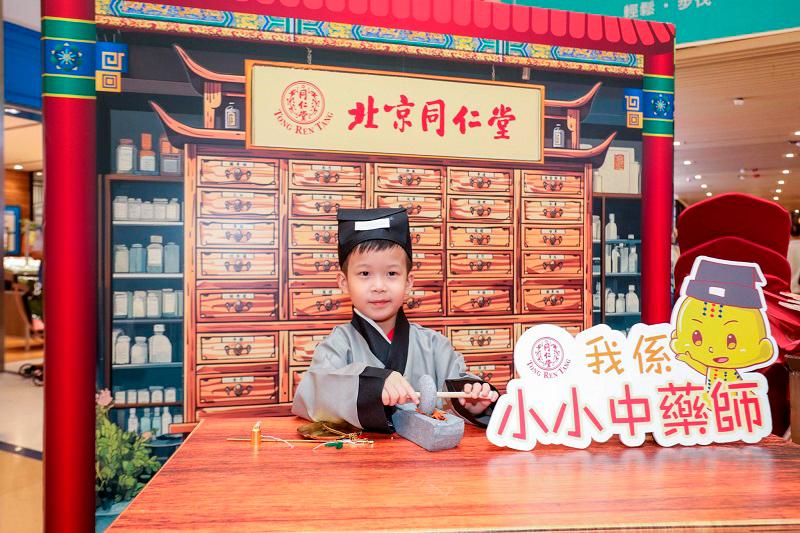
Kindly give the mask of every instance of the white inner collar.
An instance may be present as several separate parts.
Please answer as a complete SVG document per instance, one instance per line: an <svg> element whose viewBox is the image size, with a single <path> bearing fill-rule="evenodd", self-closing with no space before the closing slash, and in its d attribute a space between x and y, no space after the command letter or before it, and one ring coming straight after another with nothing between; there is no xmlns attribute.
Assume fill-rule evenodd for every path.
<svg viewBox="0 0 800 533"><path fill-rule="evenodd" d="M355 308L354 307L354 312L362 318L381 334L381 335L390 345L392 341L391 341L386 334L378 324Z"/></svg>

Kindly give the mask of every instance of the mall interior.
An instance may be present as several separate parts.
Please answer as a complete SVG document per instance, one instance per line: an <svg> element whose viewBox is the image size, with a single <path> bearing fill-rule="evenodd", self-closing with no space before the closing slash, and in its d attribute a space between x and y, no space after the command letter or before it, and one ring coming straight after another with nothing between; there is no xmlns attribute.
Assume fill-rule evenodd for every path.
<svg viewBox="0 0 800 533"><path fill-rule="evenodd" d="M99 264L97 392L107 388L116 404L108 416L121 430L151 437L151 445L167 458L186 438L168 438L196 415L181 356L157 356L166 345L183 350L183 329L196 326L180 317L195 287L184 283L179 254L191 233L183 221L195 216L184 199L183 152L174 147L173 129L188 138L203 119L196 87L223 86L219 113L244 131L239 113L245 94L231 89L242 70L226 65L226 54L302 63L354 64L341 59L347 53L307 44L239 40L235 33L201 33L193 50L167 31L182 24L163 17L116 13L125 2L99 0L97 44L125 44L131 56L117 92L97 92L98 182L97 258L87 257L88 263ZM675 24L674 89L667 100L674 108L674 131L668 135L672 142L673 228L670 248L673 280L687 275L688 268L679 261L689 248L681 239L679 216L704 205L702 225L734 228L731 236L771 250L753 253L745 242L742 260L760 262L763 272L785 271L786 291L800 296L800 17L792 0L775 0L760 8L745 0L648 1L530 0L474 0L483 4L509 4ZM0 532L37 532L45 530L45 477L44 462L45 395L48 385L48 300L59 296L45 293L44 279L50 266L43 232L47 227L45 193L54 170L45 165L48 118L42 79L65 49L44 49L52 39L44 37L42 8L37 1L2 0L3 126L2 130L4 230L4 295L2 306L4 344L0 351ZM585 191L593 240L583 266L592 311L578 327L604 323L624 333L642 319L647 294L642 295L642 255L647 213L641 198L646 190L641 131L625 107L631 79L612 72L605 80L583 124L575 152L592 147L619 129L606 157L595 162L593 189ZM569 103L587 92L560 81L562 73L546 66L504 64L481 66L433 56L402 62L391 54L374 56L360 63L372 69L441 71L448 75L548 85L548 97ZM800 306L788 295L783 297L788 334L777 342L800 350ZM546 118L545 157L564 143L562 124ZM773 434L789 443L792 431L787 410L784 419L773 418ZM280 371L298 382L305 367L280 365ZM164 250L159 270L150 270L152 245ZM789 372L784 361L778 381L789 391ZM152 223L134 225L134 209L143 221L148 207ZM134 359L150 346L149 366ZM302 188L291 184L281 193L302 195ZM202 367L186 369L202 384ZM127 27L113 25L126 16L133 22ZM124 337L126 349L121 357L118 349ZM232 193L219 191L218 203ZM287 283L299 283L290 271ZM292 387L280 401L292 398Z"/></svg>

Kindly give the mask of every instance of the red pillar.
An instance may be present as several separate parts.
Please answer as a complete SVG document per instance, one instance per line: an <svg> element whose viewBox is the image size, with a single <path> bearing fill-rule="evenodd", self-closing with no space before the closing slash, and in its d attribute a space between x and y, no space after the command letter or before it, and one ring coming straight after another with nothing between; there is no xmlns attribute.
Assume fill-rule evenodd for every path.
<svg viewBox="0 0 800 533"><path fill-rule="evenodd" d="M42 0L42 25L45 71L43 82L43 106L45 153L45 274L46 360L44 462L45 490L45 531L49 533L84 533L94 531L94 400L97 341L97 300L98 280L97 257L97 201L95 107L93 73L94 69L94 2L90 0ZM66 68L51 61L53 47L63 46L65 42L71 42L71 50L81 50L79 68Z"/></svg>
<svg viewBox="0 0 800 533"><path fill-rule="evenodd" d="M642 212L642 322L650 324L669 321L671 312L670 284L671 280L671 240L674 196L673 187L673 128L670 109L670 120L660 119L648 120L646 115L643 136L643 189ZM644 99L648 99L648 95L661 94L670 99L674 91L674 53L645 55Z"/></svg>

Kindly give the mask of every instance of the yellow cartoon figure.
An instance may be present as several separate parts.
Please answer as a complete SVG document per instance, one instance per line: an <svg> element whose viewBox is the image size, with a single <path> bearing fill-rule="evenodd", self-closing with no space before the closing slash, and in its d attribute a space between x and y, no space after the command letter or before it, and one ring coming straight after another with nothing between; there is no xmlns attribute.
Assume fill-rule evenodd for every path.
<svg viewBox="0 0 800 533"><path fill-rule="evenodd" d="M711 406L710 395L717 382L729 383L741 380L741 369L753 370L770 364L777 355L764 310L765 305L761 288L765 282L757 264L728 262L699 256L696 261L691 275L684 281L682 298L673 317L674 330L672 334L671 348L678 359L706 377L704 400Z"/></svg>

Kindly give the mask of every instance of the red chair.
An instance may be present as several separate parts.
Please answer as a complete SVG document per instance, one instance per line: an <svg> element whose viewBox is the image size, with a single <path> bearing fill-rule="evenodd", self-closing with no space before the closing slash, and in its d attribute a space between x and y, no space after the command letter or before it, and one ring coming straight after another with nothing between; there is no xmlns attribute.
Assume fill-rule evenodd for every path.
<svg viewBox="0 0 800 533"><path fill-rule="evenodd" d="M734 236L761 245L786 258L791 226L791 218L788 212L778 204L750 195L738 193L727 193L707 199L689 207L682 212L677 222L678 240L682 253L708 242L723 236Z"/></svg>

